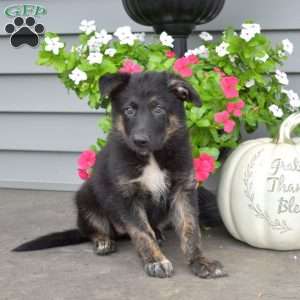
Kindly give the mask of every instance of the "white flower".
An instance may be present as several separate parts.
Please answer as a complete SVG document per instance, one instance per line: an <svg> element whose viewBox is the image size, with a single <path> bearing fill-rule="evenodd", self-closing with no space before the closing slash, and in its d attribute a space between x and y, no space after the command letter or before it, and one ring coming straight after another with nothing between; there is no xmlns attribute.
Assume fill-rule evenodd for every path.
<svg viewBox="0 0 300 300"><path fill-rule="evenodd" d="M89 47L89 51L92 52L99 52L99 48L103 45L107 45L112 38L112 35L108 34L107 34L106 30L102 29L100 33L96 32L95 33L88 41L87 43Z"/></svg>
<svg viewBox="0 0 300 300"><path fill-rule="evenodd" d="M278 118L281 118L283 116L283 112L282 109L277 106L278 105L273 104L269 106L269 111L271 111L274 116Z"/></svg>
<svg viewBox="0 0 300 300"><path fill-rule="evenodd" d="M292 108L299 108L300 106L300 102L299 95L297 93L292 90L288 90L282 89L282 92L286 94L287 95L289 99L289 103Z"/></svg>
<svg viewBox="0 0 300 300"><path fill-rule="evenodd" d="M255 34L259 34L261 32L261 28L260 24L250 23L244 23L243 25L242 23L242 28L250 31L254 33Z"/></svg>
<svg viewBox="0 0 300 300"><path fill-rule="evenodd" d="M102 44L101 41L96 38L96 36L92 36L88 41L87 44L89 48L89 51L92 52L99 52L99 48L100 48Z"/></svg>
<svg viewBox="0 0 300 300"><path fill-rule="evenodd" d="M283 84L284 85L288 85L289 83L289 79L288 81L287 75L286 73L279 70L276 70L276 72L275 76L279 83Z"/></svg>
<svg viewBox="0 0 300 300"><path fill-rule="evenodd" d="M79 29L83 32L88 35L95 31L96 31L96 27L95 22L94 20L89 21L85 20L82 20L80 24Z"/></svg>
<svg viewBox="0 0 300 300"><path fill-rule="evenodd" d="M87 74L78 68L76 67L71 73L70 75L69 73L69 78L77 85L78 85L80 81L83 81L87 80Z"/></svg>
<svg viewBox="0 0 300 300"><path fill-rule="evenodd" d="M263 55L265 56L259 57L255 57L255 60L258 61L263 62L264 63L268 60L269 56L268 54Z"/></svg>
<svg viewBox="0 0 300 300"><path fill-rule="evenodd" d="M246 41L247 42L249 42L255 35L256 34L252 31L247 29L242 29L241 32L240 37Z"/></svg>
<svg viewBox="0 0 300 300"><path fill-rule="evenodd" d="M98 32L95 33L95 37L98 43L106 45L112 40L112 35L108 34L106 30L102 29L99 34Z"/></svg>
<svg viewBox="0 0 300 300"><path fill-rule="evenodd" d="M248 88L250 88L255 85L255 80L253 79L250 80L245 83L245 86Z"/></svg>
<svg viewBox="0 0 300 300"><path fill-rule="evenodd" d="M194 55L198 56L202 58L208 58L209 52L208 53L208 48L203 45L200 46L200 47L194 49L190 49L183 55L187 57L187 56Z"/></svg>
<svg viewBox="0 0 300 300"><path fill-rule="evenodd" d="M99 52L93 52L91 53L90 53L88 57L87 56L87 60L89 61L89 64L101 64L103 59L103 54Z"/></svg>
<svg viewBox="0 0 300 300"><path fill-rule="evenodd" d="M59 41L59 37L55 37L51 38L47 37L45 39L46 46L45 47L45 51L52 52L53 52L54 55L58 55L59 53L59 49L64 47L64 43L60 42Z"/></svg>
<svg viewBox="0 0 300 300"><path fill-rule="evenodd" d="M199 34L199 36L202 40L206 41L210 41L213 40L213 36L207 32L201 32L201 34Z"/></svg>
<svg viewBox="0 0 300 300"><path fill-rule="evenodd" d="M143 42L145 41L145 36L147 35L143 32L139 33L135 33L136 38L140 41Z"/></svg>
<svg viewBox="0 0 300 300"><path fill-rule="evenodd" d="M174 39L171 37L173 36L168 35L166 32L162 32L160 36L160 40L163 45L168 47L172 48L175 46L173 45Z"/></svg>
<svg viewBox="0 0 300 300"><path fill-rule="evenodd" d="M120 44L126 44L132 46L134 45L134 41L137 39L135 35L130 35L132 36L129 36L121 41L120 40Z"/></svg>
<svg viewBox="0 0 300 300"><path fill-rule="evenodd" d="M138 38L131 32L131 28L128 26L118 27L114 34L120 40L120 44L126 44L132 46L134 45L134 41Z"/></svg>
<svg viewBox="0 0 300 300"><path fill-rule="evenodd" d="M209 54L209 51L207 47L203 45L202 45L198 48L196 48L197 54L202 58L208 58Z"/></svg>
<svg viewBox="0 0 300 300"><path fill-rule="evenodd" d="M291 55L293 52L294 48L293 44L287 39L283 39L285 40L282 40L283 50L287 53Z"/></svg>
<svg viewBox="0 0 300 300"><path fill-rule="evenodd" d="M109 56L112 57L116 54L117 50L114 48L109 48L105 50L104 54Z"/></svg>
<svg viewBox="0 0 300 300"><path fill-rule="evenodd" d="M244 23L246 24L242 24L242 28L240 36L243 39L248 42L254 37L255 37L255 35L260 33L261 32L261 28L259 24L255 24L255 23L252 24L248 23Z"/></svg>
<svg viewBox="0 0 300 300"><path fill-rule="evenodd" d="M127 37L127 36L132 34L131 27L129 26L125 26L121 27L117 28L117 29L114 34L115 36L121 40Z"/></svg>
<svg viewBox="0 0 300 300"><path fill-rule="evenodd" d="M216 51L218 55L218 56L223 57L228 54L229 54L228 50L229 44L225 42L223 42L218 46L216 47Z"/></svg>

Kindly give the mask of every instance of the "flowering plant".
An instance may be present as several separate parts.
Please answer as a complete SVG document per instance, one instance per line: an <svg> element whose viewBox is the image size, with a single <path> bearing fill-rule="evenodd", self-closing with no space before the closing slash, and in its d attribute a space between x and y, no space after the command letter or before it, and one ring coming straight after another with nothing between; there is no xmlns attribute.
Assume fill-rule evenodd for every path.
<svg viewBox="0 0 300 300"><path fill-rule="evenodd" d="M113 35L109 34L103 29L97 33L95 22L83 20L80 26L80 44L72 47L68 52L65 43L61 42L59 37L53 33L47 33L39 54L38 64L52 66L58 73L59 77L67 88L73 90L81 98L88 97L88 105L94 109L103 108L106 112L106 117L100 119L100 126L106 134L111 128L110 115L110 106L108 101L99 94L98 79L106 73L126 72L131 73L146 71L164 71L173 72L182 76L192 85L199 94L204 104L200 107L196 107L189 103L185 104L187 122L192 142L196 173L198 180L203 182L220 164L219 160L220 151L227 148L234 148L238 145L240 138L240 129L242 124L248 132L254 131L259 124L265 124L271 135L275 134L282 118L294 111L299 109L300 103L299 97L294 91L285 89L288 84L287 75L278 69L283 62L293 51L293 44L287 39L274 47L266 36L261 33L260 25L249 22L244 23L239 34L230 28L224 31L222 36L215 41L210 33L202 32L199 36L203 43L198 48L188 51L183 57L177 58L172 50L173 46L173 38L164 32L160 35L159 40L152 43L145 43L143 33L134 34L128 26L118 28ZM105 145L105 140L99 138L92 149L97 152ZM81 177L88 177L89 172L80 168Z"/></svg>

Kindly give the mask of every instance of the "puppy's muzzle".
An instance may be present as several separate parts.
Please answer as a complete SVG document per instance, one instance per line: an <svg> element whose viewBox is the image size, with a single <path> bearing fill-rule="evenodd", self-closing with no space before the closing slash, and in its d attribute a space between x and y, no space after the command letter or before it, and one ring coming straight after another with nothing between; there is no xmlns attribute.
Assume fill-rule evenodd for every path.
<svg viewBox="0 0 300 300"><path fill-rule="evenodd" d="M139 148L146 149L149 147L150 141L149 137L147 135L143 134L134 134L133 139L134 144Z"/></svg>

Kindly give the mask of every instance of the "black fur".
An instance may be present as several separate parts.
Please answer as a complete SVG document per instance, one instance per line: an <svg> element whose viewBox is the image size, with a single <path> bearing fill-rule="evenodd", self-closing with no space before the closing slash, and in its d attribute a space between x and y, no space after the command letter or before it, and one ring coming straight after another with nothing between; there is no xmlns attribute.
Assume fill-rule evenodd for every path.
<svg viewBox="0 0 300 300"><path fill-rule="evenodd" d="M74 245L89 241L88 240L88 238L83 236L82 235L78 229L72 229L74 230L70 230L59 232L58 232L43 236L32 241L23 244L19 246L12 250L12 251L16 252L33 251L40 250L48 248L59 247L70 245Z"/></svg>
<svg viewBox="0 0 300 300"><path fill-rule="evenodd" d="M181 247L194 274L202 278L220 277L225 275L219 262L208 260L203 256L200 241L200 232L198 220L198 196L194 176L192 156L188 133L185 123L185 114L183 101L192 101L199 106L200 100L197 94L189 84L179 77L165 73L150 72L132 75L126 74L107 75L100 80L100 92L111 99L113 126L105 147L97 156L96 164L93 175L83 185L76 195L76 204L78 211L78 227L82 236L94 242L95 252L100 255L105 255L116 251L116 240L124 234L128 234L143 262L146 274L156 277L170 277L173 273L173 265L163 254L158 244L164 224L171 223L180 237ZM34 242L30 242L17 248L27 250L37 247L35 243L40 244L41 238Z"/></svg>

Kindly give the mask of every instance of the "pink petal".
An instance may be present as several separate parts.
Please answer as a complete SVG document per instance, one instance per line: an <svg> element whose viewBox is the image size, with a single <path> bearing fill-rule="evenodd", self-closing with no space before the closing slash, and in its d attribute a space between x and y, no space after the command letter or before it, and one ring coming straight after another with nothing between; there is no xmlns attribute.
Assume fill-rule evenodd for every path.
<svg viewBox="0 0 300 300"><path fill-rule="evenodd" d="M240 109L236 109L233 111L233 115L237 117L239 117L243 114L242 113Z"/></svg>
<svg viewBox="0 0 300 300"><path fill-rule="evenodd" d="M174 58L176 55L177 54L173 51L170 50L166 52L166 56L169 58Z"/></svg>
<svg viewBox="0 0 300 300"><path fill-rule="evenodd" d="M89 173L85 170L78 169L78 175L82 180L86 180L90 177Z"/></svg>
<svg viewBox="0 0 300 300"><path fill-rule="evenodd" d="M123 62L123 66L119 70L120 73L139 73L143 71L143 67L138 64L137 64L133 61L129 59L125 59Z"/></svg>
<svg viewBox="0 0 300 300"><path fill-rule="evenodd" d="M209 176L215 169L215 161L213 157L205 153L203 153L196 159L194 159L194 167L196 179L199 181L205 181Z"/></svg>
<svg viewBox="0 0 300 300"><path fill-rule="evenodd" d="M182 77L186 78L187 77L191 77L193 74L191 69L187 67L184 68L183 67L179 73Z"/></svg>
<svg viewBox="0 0 300 300"><path fill-rule="evenodd" d="M226 77L222 77L220 81L222 90L223 90L225 97L229 99L233 98L238 97L239 93L238 95L237 85L239 81L235 76L224 76Z"/></svg>
<svg viewBox="0 0 300 300"><path fill-rule="evenodd" d="M190 55L186 57L188 64L196 64L200 62L197 56L193 54Z"/></svg>
<svg viewBox="0 0 300 300"><path fill-rule="evenodd" d="M207 180L210 174L207 172L200 172L196 173L196 180L200 182L203 182Z"/></svg>
<svg viewBox="0 0 300 300"><path fill-rule="evenodd" d="M236 106L236 104L231 102L229 103L227 103L227 110L230 114L231 113L235 110Z"/></svg>
<svg viewBox="0 0 300 300"><path fill-rule="evenodd" d="M224 131L227 133L231 133L234 129L236 124L235 123L233 120L226 120L224 123Z"/></svg>
<svg viewBox="0 0 300 300"><path fill-rule="evenodd" d="M243 100L241 98L236 104L236 108L239 109L243 109L245 106L245 104Z"/></svg>
<svg viewBox="0 0 300 300"><path fill-rule="evenodd" d="M223 112L219 112L214 115L214 119L216 123L222 124L223 123L229 119L229 113L226 111L221 111Z"/></svg>
<svg viewBox="0 0 300 300"><path fill-rule="evenodd" d="M94 151L90 150L85 150L87 151L82 152L79 157L77 162L79 169L85 170L89 168L93 167L96 161L96 154Z"/></svg>

